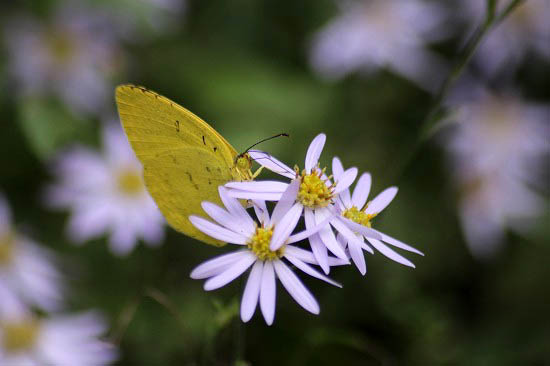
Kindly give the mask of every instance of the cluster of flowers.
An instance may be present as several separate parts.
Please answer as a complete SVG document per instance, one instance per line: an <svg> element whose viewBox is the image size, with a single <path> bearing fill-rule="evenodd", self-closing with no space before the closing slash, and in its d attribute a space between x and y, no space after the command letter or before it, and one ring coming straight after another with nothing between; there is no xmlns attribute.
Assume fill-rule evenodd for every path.
<svg viewBox="0 0 550 366"><path fill-rule="evenodd" d="M117 357L116 349L110 344L100 339L108 328L102 317L94 311L70 315L63 312L64 280L55 265L55 259L51 253L15 229L12 222L11 213L6 200L0 195L0 365L11 366L29 365L90 366L99 366L112 363Z"/></svg>
<svg viewBox="0 0 550 366"><path fill-rule="evenodd" d="M289 179L289 183L276 181L231 182L218 188L225 209L211 202L203 202L202 207L214 222L198 216L191 216L190 220L194 226L204 233L212 237L241 247L237 251L214 258L200 265L192 271L191 277L195 279L208 279L203 286L206 291L220 288L237 278L252 266L241 302L241 319L245 322L251 319L259 302L261 311L267 324L271 325L274 321L277 277L298 304L311 313L318 314L320 309L316 300L289 267L287 262L309 275L338 287L342 286L326 276L332 267L349 264L351 259L362 275L367 272L363 249L374 255L374 249L392 260L412 268L414 264L392 249L387 244L418 254L423 255L420 251L371 227L371 220L387 207L397 193L397 187L389 187L367 203L371 185L370 173L361 174L352 195L349 188L359 174L357 168L344 169L339 159L335 157L332 163L332 176L328 176L318 163L327 136L320 134L310 143L305 160L305 168L300 172L298 168L294 170L267 153L255 150L249 151L250 157L264 167ZM245 199L251 202L257 221L253 219L238 200ZM304 239L309 239L311 251L292 245ZM294 233L302 215L305 222L305 231ZM275 201L274 210L269 214L266 201ZM311 264L320 266L325 275L313 268Z"/></svg>

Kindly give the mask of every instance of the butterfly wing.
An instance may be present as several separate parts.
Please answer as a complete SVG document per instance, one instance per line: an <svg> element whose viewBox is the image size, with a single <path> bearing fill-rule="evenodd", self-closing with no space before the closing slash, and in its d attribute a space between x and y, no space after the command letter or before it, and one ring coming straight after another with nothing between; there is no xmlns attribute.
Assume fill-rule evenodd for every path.
<svg viewBox="0 0 550 366"><path fill-rule="evenodd" d="M189 215L206 215L201 208L201 201L220 203L217 187L231 180L240 180L233 168L237 152L224 138L205 122L189 111L168 99L144 88L131 85L123 85L116 88L116 101L121 121L131 146L144 167L144 179L148 190L169 224L178 231L211 245L220 246L225 244L202 233L193 226L188 219Z"/></svg>

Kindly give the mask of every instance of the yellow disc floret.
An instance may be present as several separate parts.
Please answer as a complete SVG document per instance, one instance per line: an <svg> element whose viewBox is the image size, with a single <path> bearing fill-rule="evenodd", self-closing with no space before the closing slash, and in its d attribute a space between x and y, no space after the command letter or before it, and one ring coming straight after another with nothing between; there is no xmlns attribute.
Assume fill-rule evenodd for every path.
<svg viewBox="0 0 550 366"><path fill-rule="evenodd" d="M252 237L247 244L248 248L257 256L257 258L263 261L269 260L270 261L281 258L284 253L284 246L280 248L275 251L271 251L269 248L271 240L273 233L273 228L266 228L260 227L256 229L255 233Z"/></svg>
<svg viewBox="0 0 550 366"><path fill-rule="evenodd" d="M332 202L334 185L327 186L326 181L331 178L329 177L324 180L322 178L325 173L326 168L321 170L317 167L312 169L311 173L307 174L305 170L303 170L300 176L300 186L297 198L298 201L306 207L312 208L325 207Z"/></svg>
<svg viewBox="0 0 550 366"><path fill-rule="evenodd" d="M352 207L342 212L342 215L347 218L357 223L367 227L371 228L371 219L372 219L378 214L368 214L363 211L367 208L360 211L356 206L352 206Z"/></svg>
<svg viewBox="0 0 550 366"><path fill-rule="evenodd" d="M15 353L28 350L33 348L36 342L40 327L39 321L33 320L27 320L27 321L15 323L6 323L0 326L2 330L2 340L1 344L4 350L5 350L9 353Z"/></svg>
<svg viewBox="0 0 550 366"><path fill-rule="evenodd" d="M15 240L14 235L10 230L6 233L0 234L0 266L9 264L14 252Z"/></svg>
<svg viewBox="0 0 550 366"><path fill-rule="evenodd" d="M143 180L141 176L138 171L132 170L124 170L118 175L118 179L117 181L119 190L123 193L127 195L136 195L142 193L145 187L144 186Z"/></svg>

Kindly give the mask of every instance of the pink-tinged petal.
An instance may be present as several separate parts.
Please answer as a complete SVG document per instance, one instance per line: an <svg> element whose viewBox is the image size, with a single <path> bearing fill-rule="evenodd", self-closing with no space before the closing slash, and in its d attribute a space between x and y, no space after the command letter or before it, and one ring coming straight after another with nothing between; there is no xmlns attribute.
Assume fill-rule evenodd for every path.
<svg viewBox="0 0 550 366"><path fill-rule="evenodd" d="M278 249L283 245L284 245L300 219L303 207L300 203L295 203L290 209L282 218L279 223L275 226L271 240L270 246L270 250L274 251Z"/></svg>
<svg viewBox="0 0 550 366"><path fill-rule="evenodd" d="M303 249L295 246L287 245L285 248L285 253L293 256L294 257L299 259L304 262L311 264L318 265L318 263L314 256L312 252ZM335 266L346 265L350 264L349 260L341 260L341 259L329 256L328 259L328 264L331 266Z"/></svg>
<svg viewBox="0 0 550 366"><path fill-rule="evenodd" d="M337 184L334 190L334 193L337 194L349 188L350 186L354 181L358 173L358 172L357 168L353 167L348 169L347 169L336 183Z"/></svg>
<svg viewBox="0 0 550 366"><path fill-rule="evenodd" d="M281 182L277 181L269 181L254 181L232 182L226 183L225 186L226 188L231 189L245 191L253 193L282 193L288 188L288 183Z"/></svg>
<svg viewBox="0 0 550 366"><path fill-rule="evenodd" d="M282 195L280 200L276 205L273 211L270 224L276 226L282 219L296 202L296 200L300 186L300 182L297 178L289 183L286 189Z"/></svg>
<svg viewBox="0 0 550 366"><path fill-rule="evenodd" d="M246 237L250 237L255 231L248 231L246 225L240 225L237 219L224 209L217 205L211 202L203 201L201 206L206 213L214 220L219 224L232 231L241 234Z"/></svg>
<svg viewBox="0 0 550 366"><path fill-rule="evenodd" d="M370 238L366 239L373 245L373 247L385 256L392 260L402 264L410 267L415 268L415 265L407 259L396 252L390 248L380 241Z"/></svg>
<svg viewBox="0 0 550 366"><path fill-rule="evenodd" d="M207 235L219 240L230 243L244 245L247 241L247 237L243 236L242 234L236 233L220 226L200 217L196 216L190 216L189 219L192 224L199 230Z"/></svg>
<svg viewBox="0 0 550 366"><path fill-rule="evenodd" d="M335 229L339 232L345 237L348 242L348 247L350 244L350 242L354 242L357 247L362 247L361 242L357 238L355 233L350 229L348 225L348 221L353 223L350 219L345 222L341 221L342 217L339 217L331 221L331 223ZM361 227L363 227L362 225L356 224L357 225ZM377 237L381 237L378 234ZM372 252L372 248L370 251Z"/></svg>
<svg viewBox="0 0 550 366"><path fill-rule="evenodd" d="M408 245L396 239L385 234L374 229L373 229L376 233L380 235L380 239L388 244L389 244L407 251L415 253L424 256L424 253L411 246Z"/></svg>
<svg viewBox="0 0 550 366"><path fill-rule="evenodd" d="M315 137L309 146L306 156L305 163L305 169L307 173L311 173L312 168L313 168L317 165L318 161L323 149L326 139L326 135L322 133Z"/></svg>
<svg viewBox="0 0 550 366"><path fill-rule="evenodd" d="M257 150L249 150L248 152L252 159L267 169L272 171L276 173L291 179L295 179L296 175L295 171L280 161L269 154L269 153Z"/></svg>
<svg viewBox="0 0 550 366"><path fill-rule="evenodd" d="M302 283L299 279L281 260L272 262L273 263L277 276L285 288L298 304L308 311L314 314L319 314L320 310L318 303L309 291Z"/></svg>
<svg viewBox="0 0 550 366"><path fill-rule="evenodd" d="M313 277L320 279L337 287L342 288L342 285L317 271L304 262L288 253L286 253L284 257L291 263L299 269Z"/></svg>
<svg viewBox="0 0 550 366"><path fill-rule="evenodd" d="M229 197L237 199L261 200L268 201L278 201L281 197L283 193L257 193L244 191L234 190L230 190L228 193Z"/></svg>
<svg viewBox="0 0 550 366"><path fill-rule="evenodd" d="M381 212L385 208L389 205L396 195L398 191L398 187L391 187L386 189L375 197L372 202L370 202L365 211L365 213L370 214L376 214Z"/></svg>
<svg viewBox="0 0 550 366"><path fill-rule="evenodd" d="M248 322L254 314L259 298L261 281L262 279L263 265L263 261L256 261L251 271L246 284L241 302L240 312L241 318L243 322Z"/></svg>
<svg viewBox="0 0 550 366"><path fill-rule="evenodd" d="M346 254L337 242L333 232L330 225L325 225L319 232L319 236L321 240L327 248L332 253L337 257L341 259L347 259ZM317 209L315 212L315 221L319 224L326 221L332 219L333 215L329 210L325 209Z"/></svg>
<svg viewBox="0 0 550 366"><path fill-rule="evenodd" d="M366 275L366 264L362 249L361 248L358 242L354 241L349 241L348 243L348 247L350 254L351 257L356 266L362 275Z"/></svg>
<svg viewBox="0 0 550 366"><path fill-rule="evenodd" d="M191 273L190 276L193 279L202 279L211 277L220 274L233 264L243 258L247 256L247 250L241 250L216 257L205 262L196 267Z"/></svg>
<svg viewBox="0 0 550 366"><path fill-rule="evenodd" d="M227 189L220 185L218 188L220 198L231 215L242 225L243 225L248 232L255 232L255 224L254 222L246 210L238 200L229 196L227 193Z"/></svg>
<svg viewBox="0 0 550 366"><path fill-rule="evenodd" d="M241 259L234 263L230 266L224 271L206 281L204 285L204 290L209 291L214 290L224 286L238 277L248 269L257 259L255 255L249 251L245 251Z"/></svg>
<svg viewBox="0 0 550 366"><path fill-rule="evenodd" d="M338 157L334 157L332 161L332 173L333 175L335 180L338 181L343 174L344 173L344 169L342 164L339 158Z"/></svg>
<svg viewBox="0 0 550 366"><path fill-rule="evenodd" d="M309 239L310 245L314 256L317 262L327 275L330 271L330 267L328 264L328 255L326 247L322 242L318 234L313 234ZM313 227L315 226L315 220L313 211L309 209L306 209L304 215L306 228Z"/></svg>
<svg viewBox="0 0 550 366"><path fill-rule="evenodd" d="M382 237L381 233L371 228L366 227L342 216L340 216L336 219L343 223L343 225L351 231L352 230L365 236L366 237L368 237L380 240L382 239Z"/></svg>
<svg viewBox="0 0 550 366"><path fill-rule="evenodd" d="M352 204L360 210L362 209L366 202L370 191L371 185L371 175L368 173L363 173L360 178L355 187L352 197Z"/></svg>
<svg viewBox="0 0 550 366"><path fill-rule="evenodd" d="M267 261L264 263L261 281L260 298L260 307L265 320L268 325L272 325L274 320L276 300L276 286L275 275L274 271L273 262Z"/></svg>
<svg viewBox="0 0 550 366"><path fill-rule="evenodd" d="M296 234L290 236L286 243L289 244L294 243L307 238L318 232L324 228L329 226L329 222L333 218L333 214L331 214L329 210L327 216L320 222L312 227L309 227L305 230Z"/></svg>
<svg viewBox="0 0 550 366"><path fill-rule="evenodd" d="M261 200L253 200L252 203L256 216L261 224L265 224L267 226L270 220L269 217L269 212L266 205L265 201Z"/></svg>

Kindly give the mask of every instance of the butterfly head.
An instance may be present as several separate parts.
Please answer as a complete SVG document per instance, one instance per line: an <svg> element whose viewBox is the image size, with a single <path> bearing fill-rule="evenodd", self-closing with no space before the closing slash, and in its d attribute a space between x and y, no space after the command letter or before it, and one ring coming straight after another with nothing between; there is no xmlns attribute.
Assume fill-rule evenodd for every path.
<svg viewBox="0 0 550 366"><path fill-rule="evenodd" d="M252 159L250 155L246 152L238 155L235 159L235 168L238 174L242 180L253 180L253 175L251 171L252 165Z"/></svg>

